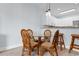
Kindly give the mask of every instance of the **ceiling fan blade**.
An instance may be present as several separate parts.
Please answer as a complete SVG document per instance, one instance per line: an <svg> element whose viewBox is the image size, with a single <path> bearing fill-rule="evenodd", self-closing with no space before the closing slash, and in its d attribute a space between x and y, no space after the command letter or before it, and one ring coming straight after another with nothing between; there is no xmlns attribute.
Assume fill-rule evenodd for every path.
<svg viewBox="0 0 79 59"><path fill-rule="evenodd" d="M60 13L58 14L63 14L68 13L76 10L74 9L70 9L72 10L68 10Z"/></svg>

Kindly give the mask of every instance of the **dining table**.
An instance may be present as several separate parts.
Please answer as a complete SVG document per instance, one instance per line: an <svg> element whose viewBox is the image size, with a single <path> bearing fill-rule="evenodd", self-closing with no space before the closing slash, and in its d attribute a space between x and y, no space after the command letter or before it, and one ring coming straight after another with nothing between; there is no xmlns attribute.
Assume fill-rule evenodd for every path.
<svg viewBox="0 0 79 59"><path fill-rule="evenodd" d="M38 48L37 46L38 50L37 54L40 55L39 51L40 53L40 50L39 49L42 43L46 41L43 40L44 38L44 36L42 35L37 35L33 37L38 37L36 38L38 39L33 41L38 42ZM43 38L43 39L42 39L42 38Z"/></svg>

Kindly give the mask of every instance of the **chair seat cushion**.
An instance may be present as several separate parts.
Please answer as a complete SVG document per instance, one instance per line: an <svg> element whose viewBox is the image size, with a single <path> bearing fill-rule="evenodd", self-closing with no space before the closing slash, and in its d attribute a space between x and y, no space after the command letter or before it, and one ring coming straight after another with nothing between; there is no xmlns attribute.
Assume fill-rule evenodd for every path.
<svg viewBox="0 0 79 59"><path fill-rule="evenodd" d="M38 42L31 42L31 47L36 47L38 44Z"/></svg>
<svg viewBox="0 0 79 59"><path fill-rule="evenodd" d="M49 42L44 42L41 46L48 49L53 45Z"/></svg>
<svg viewBox="0 0 79 59"><path fill-rule="evenodd" d="M37 46L39 44L37 42L33 42L32 40L31 44L31 48L33 48ZM26 48L30 47L27 43L25 46Z"/></svg>

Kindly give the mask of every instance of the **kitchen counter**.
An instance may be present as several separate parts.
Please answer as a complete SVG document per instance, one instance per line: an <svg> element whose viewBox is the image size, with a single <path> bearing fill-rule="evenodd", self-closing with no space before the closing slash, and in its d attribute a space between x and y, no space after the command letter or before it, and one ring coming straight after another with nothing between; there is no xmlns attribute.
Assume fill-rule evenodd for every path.
<svg viewBox="0 0 79 59"><path fill-rule="evenodd" d="M43 25L44 28L79 28L79 27L71 26L57 26L47 25Z"/></svg>

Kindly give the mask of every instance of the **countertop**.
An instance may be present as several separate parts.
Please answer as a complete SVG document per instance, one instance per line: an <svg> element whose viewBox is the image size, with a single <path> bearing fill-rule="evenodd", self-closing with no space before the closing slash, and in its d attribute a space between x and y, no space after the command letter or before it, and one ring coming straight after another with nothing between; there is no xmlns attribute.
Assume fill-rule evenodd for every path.
<svg viewBox="0 0 79 59"><path fill-rule="evenodd" d="M79 28L79 27L71 26L57 26L47 25L43 25L44 28Z"/></svg>

